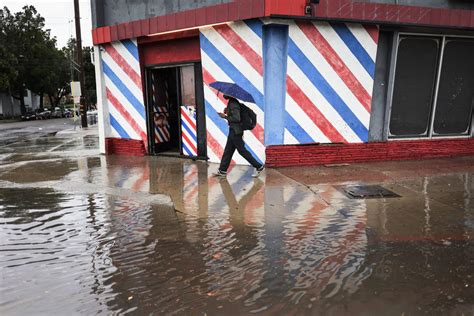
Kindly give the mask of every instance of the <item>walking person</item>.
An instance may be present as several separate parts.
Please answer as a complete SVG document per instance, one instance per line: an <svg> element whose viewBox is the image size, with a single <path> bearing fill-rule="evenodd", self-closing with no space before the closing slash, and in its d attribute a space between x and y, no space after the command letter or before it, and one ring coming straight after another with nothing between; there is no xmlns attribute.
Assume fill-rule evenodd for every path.
<svg viewBox="0 0 474 316"><path fill-rule="evenodd" d="M258 177L264 169L264 165L258 162L246 148L243 138L244 128L242 127L241 104L233 97L225 94L224 97L228 102L227 106L223 113L218 113L220 117L228 121L229 131L227 141L218 171L215 175L225 177L233 155L236 149L242 157L248 161L255 169L255 171L252 176L254 177Z"/></svg>

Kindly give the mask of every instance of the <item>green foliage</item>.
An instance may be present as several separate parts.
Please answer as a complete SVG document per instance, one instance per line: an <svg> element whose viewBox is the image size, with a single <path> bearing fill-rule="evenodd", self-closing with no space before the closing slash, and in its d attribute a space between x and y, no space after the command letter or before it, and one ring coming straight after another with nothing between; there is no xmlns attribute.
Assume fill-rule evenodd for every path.
<svg viewBox="0 0 474 316"><path fill-rule="evenodd" d="M51 37L50 30L45 29L44 19L33 6L26 6L20 11L12 15L6 6L0 10L0 89L11 91L12 96L20 100L23 114L25 110L23 100L23 91L28 88L40 96L46 94L54 101L54 105L58 104L60 99L64 96L67 90L69 78L68 62L62 50L56 49L56 39Z"/></svg>
<svg viewBox="0 0 474 316"><path fill-rule="evenodd" d="M17 69L18 65L18 61L17 56L15 56L13 52L9 50L9 46L7 45L9 42L9 33L10 25L12 22L12 16L10 12L7 8L3 8L5 9L0 9L0 91L6 91L10 90L11 86L11 82L18 78L18 73Z"/></svg>

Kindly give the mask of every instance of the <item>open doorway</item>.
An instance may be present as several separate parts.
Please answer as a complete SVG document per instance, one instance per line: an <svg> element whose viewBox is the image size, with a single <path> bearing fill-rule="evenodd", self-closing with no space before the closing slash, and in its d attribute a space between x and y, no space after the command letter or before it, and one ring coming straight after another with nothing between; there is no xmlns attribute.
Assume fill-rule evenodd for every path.
<svg viewBox="0 0 474 316"><path fill-rule="evenodd" d="M184 156L202 158L206 156L204 112L201 69L199 63L156 67L147 69L148 85L147 84L148 106L149 142L150 153L175 156Z"/></svg>

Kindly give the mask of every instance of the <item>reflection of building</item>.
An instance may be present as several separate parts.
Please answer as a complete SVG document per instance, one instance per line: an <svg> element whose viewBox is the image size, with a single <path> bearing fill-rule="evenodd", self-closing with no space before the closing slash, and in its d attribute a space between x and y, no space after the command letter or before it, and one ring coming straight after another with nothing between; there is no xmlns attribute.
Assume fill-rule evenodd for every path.
<svg viewBox="0 0 474 316"><path fill-rule="evenodd" d="M115 166L116 158L109 160L108 181L119 188L145 192L170 194L178 213L158 206L150 208L119 198L110 198L108 202L113 212L112 230L120 235L111 250L111 262L118 270L109 281L120 294L112 304L125 304L128 296L133 296L133 305L143 312L159 309L163 313L179 310L184 312L200 311L204 308L215 309L220 305L233 306L248 312L265 308L294 311L311 303L311 298L326 299L353 294L372 273L371 266L365 266L367 253L366 219L366 206L364 201L355 201L342 215L305 188L286 182L277 174L267 174L266 184L260 180L249 181L251 171L246 168L235 167L226 179L218 179L208 174L208 165L200 163L176 162L173 158L154 160L128 158ZM329 186L319 193L327 199L341 198L341 193ZM121 168L124 162L129 168Z"/></svg>
<svg viewBox="0 0 474 316"><path fill-rule="evenodd" d="M474 51L472 5L460 0L420 1L378 1L348 0L336 1L210 0L195 2L143 1L92 1L94 24L93 36L98 60L102 60L97 73L103 116L101 138L115 145L108 148L124 146L138 155L142 153L193 156L218 161L226 141L227 125L217 114L225 108L225 100L208 85L215 80L235 82L254 95L257 104L250 104L259 117L257 127L246 135L246 143L255 155L273 165L315 163L318 157L326 157L324 162L403 158L472 153L472 120L474 69ZM196 123L190 131L184 128L181 108L185 106L196 108ZM153 118L162 112L166 112L167 124ZM132 139L141 146L131 146L122 139ZM240 156L236 156L236 163L244 163ZM309 144L302 147L283 146ZM153 137L163 132L165 137Z"/></svg>

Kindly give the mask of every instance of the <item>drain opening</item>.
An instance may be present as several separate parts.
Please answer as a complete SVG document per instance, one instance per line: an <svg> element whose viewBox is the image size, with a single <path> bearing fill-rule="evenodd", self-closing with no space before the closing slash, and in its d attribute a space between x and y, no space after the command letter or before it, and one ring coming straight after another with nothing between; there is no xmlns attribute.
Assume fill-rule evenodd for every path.
<svg viewBox="0 0 474 316"><path fill-rule="evenodd" d="M401 196L379 185L365 185L367 186L361 185L363 186L347 186L341 187L342 191L351 199L386 198L399 197Z"/></svg>

